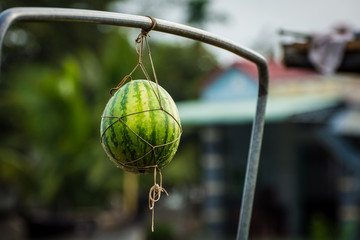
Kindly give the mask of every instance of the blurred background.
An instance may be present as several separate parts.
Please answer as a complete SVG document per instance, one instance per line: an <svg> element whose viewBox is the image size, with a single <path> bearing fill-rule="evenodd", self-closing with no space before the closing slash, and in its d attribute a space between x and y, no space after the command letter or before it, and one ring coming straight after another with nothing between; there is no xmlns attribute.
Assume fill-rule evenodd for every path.
<svg viewBox="0 0 360 240"><path fill-rule="evenodd" d="M7 240L40 239L74 240L89 239L121 239L132 240L155 239L234 239L236 235L251 128L255 109L257 86L257 73L255 65L226 52L196 42L157 32L151 32L150 43L159 84L166 89L177 103L184 130L179 149L172 162L163 171L163 186L170 193L155 205L155 232L151 233L151 212L148 208L148 192L153 183L153 175L133 175L116 168L101 148L99 128L102 112L110 96L109 89L116 86L134 67L138 59L134 46L139 29L76 23L38 23L18 22L10 28L5 39L2 53L0 95L0 238ZM151 16L204 29L257 51L267 57L270 74L270 92L261 159L249 239L359 239L360 169L360 29L359 2L355 0L305 1L167 0L118 0L89 1L75 0L58 1L40 0L1 0L0 10L23 6L64 7L101 10Z"/></svg>

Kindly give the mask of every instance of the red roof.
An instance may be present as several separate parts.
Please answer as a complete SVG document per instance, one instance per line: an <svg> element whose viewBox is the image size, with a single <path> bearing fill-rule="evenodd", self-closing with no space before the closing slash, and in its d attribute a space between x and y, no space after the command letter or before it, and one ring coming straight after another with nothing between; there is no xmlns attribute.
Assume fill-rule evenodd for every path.
<svg viewBox="0 0 360 240"><path fill-rule="evenodd" d="M296 78L306 77L307 76L314 75L317 73L313 70L304 69L296 68L288 68L283 65L283 64L275 62L276 61L268 61L268 65L270 82L279 81L293 80ZM247 61L239 61L232 64L231 68L236 68L243 72L247 74L254 79L258 80L258 74L256 65L254 63Z"/></svg>
<svg viewBox="0 0 360 240"><path fill-rule="evenodd" d="M242 72L246 74L255 81L259 80L258 79L258 73L257 68L255 64L249 61L244 60L235 62L229 66L224 68L217 66L203 76L199 83L199 90L201 91L208 86L214 82L224 73L232 69L237 69ZM317 73L313 70L297 68L291 68L285 67L282 63L278 63L273 60L268 61L269 77L269 81L273 83L284 81L290 81L299 80L304 78L308 76L317 75Z"/></svg>

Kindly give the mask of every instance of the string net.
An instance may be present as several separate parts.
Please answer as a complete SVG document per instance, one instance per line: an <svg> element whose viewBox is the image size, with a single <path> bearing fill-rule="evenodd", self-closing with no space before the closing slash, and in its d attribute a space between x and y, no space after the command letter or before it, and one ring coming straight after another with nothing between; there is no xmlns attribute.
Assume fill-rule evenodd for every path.
<svg viewBox="0 0 360 240"><path fill-rule="evenodd" d="M154 185L150 188L149 195L149 208L152 212L152 231L154 231L154 213L155 203L160 200L161 193L168 195L167 191L162 186L162 177L161 170L158 164L158 158L156 154L156 149L163 148L179 141L182 134L182 128L180 122L168 111L164 109L160 93L158 81L155 70L147 37L149 37L149 32L155 28L157 22L152 17L148 17L152 20L152 26L148 29L143 29L135 41L135 48L139 57L138 62L131 72L122 79L118 85L110 90L110 94L113 96L115 92L121 88L128 80L133 81L132 76L137 69L140 68L145 76L147 81L151 82L155 82L155 87L151 84L149 84L158 102L159 106L158 108L141 111L121 116L107 116L103 115L102 118L106 121L112 120L114 121L105 128L101 135L101 142L103 142L104 135L108 130L116 124L122 124L138 138L144 143L150 147L150 150L140 157L131 161L126 162L122 162L115 158L116 163L122 166L126 169L133 169L139 172L144 172L153 169L154 177ZM132 115L141 114L145 112L149 112L151 111L161 111L171 117L175 121L179 134L177 138L172 141L158 145L153 145L129 126L123 119ZM144 42L146 46L154 80L152 81L149 74L146 69L143 62L143 54ZM154 161L152 165L140 166L137 163L152 154ZM157 183L157 172L159 175L159 183Z"/></svg>

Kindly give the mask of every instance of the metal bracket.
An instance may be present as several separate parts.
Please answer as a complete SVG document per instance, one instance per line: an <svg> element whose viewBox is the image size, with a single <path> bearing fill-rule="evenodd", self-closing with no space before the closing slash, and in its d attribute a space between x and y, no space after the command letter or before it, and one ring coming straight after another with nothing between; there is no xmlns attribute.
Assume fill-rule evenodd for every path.
<svg viewBox="0 0 360 240"><path fill-rule="evenodd" d="M236 240L244 240L248 239L254 196L258 170L265 118L265 113L268 91L268 83L269 79L267 63L264 57L248 48L244 47L205 31L195 28L159 19L156 19L157 24L154 30L191 39L215 46L233 53L250 61L257 65L259 79L258 94L256 110L252 128L247 164L240 215ZM21 21L28 21L49 22L53 21L66 22L78 22L100 24L139 28L145 29L151 27L152 23L149 17L110 12L89 10L56 8L42 8L23 7L19 8L11 8L0 13L0 68L1 66L1 55L4 38L8 29L14 22Z"/></svg>

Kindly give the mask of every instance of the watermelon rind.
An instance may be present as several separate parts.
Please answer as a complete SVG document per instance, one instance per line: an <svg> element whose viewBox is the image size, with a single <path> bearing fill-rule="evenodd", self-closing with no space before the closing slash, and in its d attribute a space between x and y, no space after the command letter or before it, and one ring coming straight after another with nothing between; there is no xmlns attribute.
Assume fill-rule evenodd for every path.
<svg viewBox="0 0 360 240"><path fill-rule="evenodd" d="M138 173L144 173L153 172L154 167L160 169L167 165L173 158L177 150L179 144L182 131L179 114L175 103L167 91L157 84L148 80L133 80L120 87L109 100L104 110L101 120L100 128L101 144L109 158L119 167L127 171Z"/></svg>

